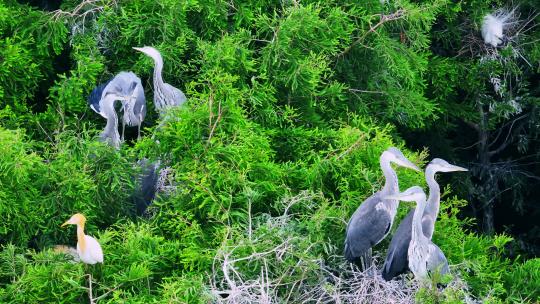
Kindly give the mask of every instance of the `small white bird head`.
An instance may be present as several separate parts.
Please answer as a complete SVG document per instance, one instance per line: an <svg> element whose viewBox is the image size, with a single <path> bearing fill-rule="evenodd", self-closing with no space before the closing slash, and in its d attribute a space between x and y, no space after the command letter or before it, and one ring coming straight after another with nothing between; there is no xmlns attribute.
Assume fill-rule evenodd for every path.
<svg viewBox="0 0 540 304"><path fill-rule="evenodd" d="M417 186L413 186L404 191L403 192L391 195L385 196L384 199L398 200L403 201L414 201L423 200L427 199L425 193L421 187Z"/></svg>
<svg viewBox="0 0 540 304"><path fill-rule="evenodd" d="M67 225L84 225L86 221L86 219L83 214L81 214L79 213L75 214L67 221L60 226L63 227Z"/></svg>
<svg viewBox="0 0 540 304"><path fill-rule="evenodd" d="M145 47L134 47L132 48L143 53L147 55L156 61L162 61L162 59L161 55L159 51L153 47L147 46L143 46Z"/></svg>
<svg viewBox="0 0 540 304"><path fill-rule="evenodd" d="M421 171L420 170L416 165L406 158L400 150L394 147L390 147L384 152L383 153L385 158L386 156L389 161L390 161L400 166L412 169L417 171Z"/></svg>
<svg viewBox="0 0 540 304"><path fill-rule="evenodd" d="M437 172L447 172L464 171L468 171L468 169L461 167L453 165L444 160L439 158L435 158L428 164L427 169L429 169L433 170Z"/></svg>

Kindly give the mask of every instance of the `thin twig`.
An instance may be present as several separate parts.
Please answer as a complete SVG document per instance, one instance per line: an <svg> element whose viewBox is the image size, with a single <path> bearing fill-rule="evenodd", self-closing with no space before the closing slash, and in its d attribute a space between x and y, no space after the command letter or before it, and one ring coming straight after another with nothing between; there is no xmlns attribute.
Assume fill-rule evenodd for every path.
<svg viewBox="0 0 540 304"><path fill-rule="evenodd" d="M358 44L361 44L368 34L376 31L377 28L381 26L385 23L391 21L400 19L404 17L406 11L403 9L399 9L399 10L393 13L388 15L380 14L374 15L376 16L380 16L380 19L378 23L373 26L366 32L349 46L340 53L339 53L337 57L341 57L348 53L352 48Z"/></svg>

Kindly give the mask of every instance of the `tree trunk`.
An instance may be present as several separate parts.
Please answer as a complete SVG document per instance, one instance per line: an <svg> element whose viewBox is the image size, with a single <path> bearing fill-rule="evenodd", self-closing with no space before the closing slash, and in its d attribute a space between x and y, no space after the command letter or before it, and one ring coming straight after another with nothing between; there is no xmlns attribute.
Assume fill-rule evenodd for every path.
<svg viewBox="0 0 540 304"><path fill-rule="evenodd" d="M490 132L488 128L488 113L484 111L483 106L479 104L478 108L480 116L480 122L477 128L479 143L477 147L478 154L479 170L477 171L479 183L479 192L476 196L477 206L482 218L482 223L481 228L484 233L489 235L493 234L495 230L494 215L493 196L497 191L497 182L492 178L490 170L491 168L491 156L489 148L489 142Z"/></svg>
<svg viewBox="0 0 540 304"><path fill-rule="evenodd" d="M494 208L492 204L489 204L484 207L483 212L483 216L482 229L485 234L492 235L495 233L494 220Z"/></svg>

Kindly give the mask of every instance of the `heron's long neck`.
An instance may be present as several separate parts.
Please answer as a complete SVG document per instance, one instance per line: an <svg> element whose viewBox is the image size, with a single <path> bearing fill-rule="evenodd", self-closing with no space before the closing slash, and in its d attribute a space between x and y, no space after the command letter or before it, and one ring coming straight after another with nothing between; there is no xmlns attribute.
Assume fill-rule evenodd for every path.
<svg viewBox="0 0 540 304"><path fill-rule="evenodd" d="M385 184L381 192L385 195L395 194L399 192L399 188L397 176L395 170L391 166L390 162L387 158L384 152L380 159L381 168L385 177ZM388 207L396 213L398 205L398 200L384 200Z"/></svg>
<svg viewBox="0 0 540 304"><path fill-rule="evenodd" d="M154 80L154 90L158 87L163 87L164 84L162 76L163 62L163 61L162 57L158 54L155 55L151 57L153 58L155 64L154 69L153 82Z"/></svg>
<svg viewBox="0 0 540 304"><path fill-rule="evenodd" d="M430 221L430 225L426 227L426 231L423 232L430 240L434 230L434 225L439 211L440 205L440 185L436 182L435 177L436 172L428 166L425 173L426 179L429 189L429 195L428 199L427 204L424 211L423 216L429 216Z"/></svg>
<svg viewBox="0 0 540 304"><path fill-rule="evenodd" d="M416 240L421 237L424 237L422 229L422 218L426 204L426 200L425 197L416 201L416 205L417 205L414 212L412 224L412 240Z"/></svg>
<svg viewBox="0 0 540 304"><path fill-rule="evenodd" d="M77 224L77 238L80 250L82 251L86 250L86 243L84 231L84 223L80 223L82 224Z"/></svg>
<svg viewBox="0 0 540 304"><path fill-rule="evenodd" d="M396 173L392 167L391 166L390 161L386 158L384 154L383 154L380 159L380 165L382 170L385 177L385 184L382 190L383 194L391 194L396 193L400 190L399 189L398 181Z"/></svg>
<svg viewBox="0 0 540 304"><path fill-rule="evenodd" d="M107 116L107 123L101 135L101 137L105 139L110 138L112 143L114 147L118 148L120 143L120 136L118 130L118 118L116 112L114 108L114 104L115 100L112 98L107 98L104 103L104 110Z"/></svg>

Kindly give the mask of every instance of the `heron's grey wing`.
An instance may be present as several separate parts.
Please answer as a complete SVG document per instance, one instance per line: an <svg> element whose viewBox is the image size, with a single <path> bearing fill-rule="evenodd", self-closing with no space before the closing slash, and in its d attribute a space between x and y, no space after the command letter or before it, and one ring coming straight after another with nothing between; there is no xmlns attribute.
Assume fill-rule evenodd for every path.
<svg viewBox="0 0 540 304"><path fill-rule="evenodd" d="M132 194L132 198L135 203L136 207L136 214L140 216L143 215L148 206L151 204L155 196L157 189L159 166L160 165L159 161L151 163L146 159L142 159L139 163L141 167L141 173L138 177L136 191Z"/></svg>
<svg viewBox="0 0 540 304"><path fill-rule="evenodd" d="M376 208L377 204L381 202L379 193L376 193L361 204L351 218L347 227L345 243L345 256L347 260L352 261L356 260L359 257L367 250L381 241L390 229L391 223L390 215L384 209Z"/></svg>
<svg viewBox="0 0 540 304"><path fill-rule="evenodd" d="M414 209L412 209L401 222L393 236L388 249L382 272L382 277L387 281L407 271L408 267L408 250L411 239L412 231L412 221L414 213Z"/></svg>
<svg viewBox="0 0 540 304"><path fill-rule="evenodd" d="M103 92L104 90L111 80L108 81L99 85L91 91L91 92L88 98L88 102L92 110L94 110L96 113L101 114L100 104L101 98L102 100Z"/></svg>
<svg viewBox="0 0 540 304"><path fill-rule="evenodd" d="M146 113L146 99L144 94L144 90L141 84L139 84L136 89L134 93L135 95L135 103L133 111L134 116L135 115L138 122L138 125L142 124L142 120L144 120Z"/></svg>
<svg viewBox="0 0 540 304"><path fill-rule="evenodd" d="M166 83L164 84L166 87L168 92L170 92L170 96L171 98L174 102L173 106L180 106L184 103L185 103L187 99L184 93L180 90Z"/></svg>
<svg viewBox="0 0 540 304"><path fill-rule="evenodd" d="M447 273L449 273L449 268L447 260L444 254L440 248L436 245L432 243L431 243L429 247L430 251L426 262L428 271L431 272L438 271L443 275Z"/></svg>

